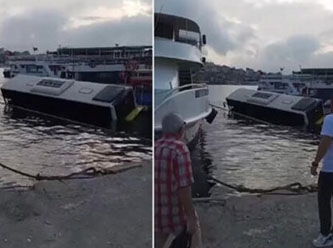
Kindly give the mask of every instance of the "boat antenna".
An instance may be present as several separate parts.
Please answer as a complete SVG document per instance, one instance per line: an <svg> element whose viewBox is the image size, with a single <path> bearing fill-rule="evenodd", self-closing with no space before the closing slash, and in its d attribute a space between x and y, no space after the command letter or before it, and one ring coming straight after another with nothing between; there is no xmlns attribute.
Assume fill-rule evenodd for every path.
<svg viewBox="0 0 333 248"><path fill-rule="evenodd" d="M161 14L162 10L163 10L164 4L166 1L167 0L164 0L161 5L160 9L158 13ZM159 21L159 17L158 15L154 29L154 32L156 32L156 28Z"/></svg>

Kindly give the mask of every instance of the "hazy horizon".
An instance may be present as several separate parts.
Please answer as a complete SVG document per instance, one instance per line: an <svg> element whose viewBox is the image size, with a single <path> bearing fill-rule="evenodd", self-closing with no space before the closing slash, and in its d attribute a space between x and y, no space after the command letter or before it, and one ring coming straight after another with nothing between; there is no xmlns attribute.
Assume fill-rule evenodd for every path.
<svg viewBox="0 0 333 248"><path fill-rule="evenodd" d="M155 0L155 11L183 16L194 20L200 25L202 33L207 34L207 44L205 52L208 61L233 67L242 68L248 67L258 70L277 72L283 67L285 73L307 67L332 67L333 55L333 28L326 24L333 22L333 2L326 0L311 1L307 0L239 0L235 1L217 0L206 2L195 0L185 0L181 1L171 0L167 1L161 0Z"/></svg>
<svg viewBox="0 0 333 248"><path fill-rule="evenodd" d="M0 47L10 50L22 51L27 50L31 52L33 47L37 47L39 52L53 51L60 47L88 47L113 46L118 43L119 46L130 45L152 45L152 5L150 0L112 0L108 1L100 0L93 1L87 0L73 0L69 1L61 0L56 1L44 0L45 1L33 0L28 1L20 0L14 0L10 1L0 0L1 7L0 20Z"/></svg>

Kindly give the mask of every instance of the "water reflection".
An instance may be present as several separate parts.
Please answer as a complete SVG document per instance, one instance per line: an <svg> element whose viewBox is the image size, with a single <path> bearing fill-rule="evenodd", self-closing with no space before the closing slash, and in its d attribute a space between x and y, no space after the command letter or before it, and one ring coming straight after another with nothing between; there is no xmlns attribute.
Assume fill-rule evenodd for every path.
<svg viewBox="0 0 333 248"><path fill-rule="evenodd" d="M199 129L199 138L198 143L194 150L191 151L191 158L193 166L193 171L195 183L192 188L194 197L209 197L209 189L215 184L208 181L208 177L210 176L213 169L212 166L213 159L209 152L206 149L207 144L206 141L206 131L203 129Z"/></svg>
<svg viewBox="0 0 333 248"><path fill-rule="evenodd" d="M5 112L4 105L0 104L0 133L1 137L0 144L0 162L12 167L31 174L54 175L64 175L84 169L92 166L96 167L105 168L128 162L139 162L145 159L151 160L152 151L151 147L152 143L150 139L141 138L122 132L117 133L107 130L78 125L25 112ZM0 186L17 185L29 185L32 183L29 179L0 168Z"/></svg>
<svg viewBox="0 0 333 248"><path fill-rule="evenodd" d="M205 181L208 175L212 175L221 180L230 184L241 184L247 187L254 188L269 188L288 184L297 181L303 184L311 184L315 182L315 178L310 175L309 170L309 166L315 154L319 140L319 136L311 133L307 133L301 130L289 127L262 124L242 119L236 119L229 117L224 111L220 111L212 125L205 124L201 133L199 143L192 152L192 159L196 182L194 186L194 195L207 196L210 184ZM220 86L214 86L211 102L223 102L227 92L231 93L236 87Z"/></svg>

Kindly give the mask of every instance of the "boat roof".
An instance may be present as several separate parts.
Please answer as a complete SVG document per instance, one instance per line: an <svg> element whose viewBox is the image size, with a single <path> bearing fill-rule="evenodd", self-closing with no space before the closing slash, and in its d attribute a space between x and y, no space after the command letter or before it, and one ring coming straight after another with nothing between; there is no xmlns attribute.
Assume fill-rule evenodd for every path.
<svg viewBox="0 0 333 248"><path fill-rule="evenodd" d="M155 26L160 23L166 23L170 24L174 26L174 28L187 30L190 31L200 33L200 29L199 25L195 22L187 18L182 17L168 14L160 13L155 13Z"/></svg>
<svg viewBox="0 0 333 248"><path fill-rule="evenodd" d="M2 85L1 90L5 90L18 92L60 99L102 106L110 106L111 102L96 100L97 95L102 92L106 88L113 89L113 91L121 90L132 91L132 87L127 85L111 84L100 83L83 81L79 81L71 79L67 79L46 77L42 77L30 75L19 74L12 78L7 81ZM110 96L110 92L107 94L102 94L101 98Z"/></svg>
<svg viewBox="0 0 333 248"><path fill-rule="evenodd" d="M275 109L291 112L304 114L306 108L315 102L321 102L320 99L298 96L277 93L273 92L263 91L259 91L251 89L243 88L239 88L230 94L227 99L254 105ZM305 109L299 109L298 105L302 105Z"/></svg>
<svg viewBox="0 0 333 248"><path fill-rule="evenodd" d="M332 75L333 73L333 68L302 68L300 72L298 72L296 73L300 73L315 75Z"/></svg>
<svg viewBox="0 0 333 248"><path fill-rule="evenodd" d="M74 47L76 48L66 47L58 48L56 52L50 52L48 53L56 54L58 53L63 54L67 54L71 55L73 53L78 55L81 54L107 54L111 52L117 51L138 52L150 51L152 50L152 46L116 46L114 47Z"/></svg>

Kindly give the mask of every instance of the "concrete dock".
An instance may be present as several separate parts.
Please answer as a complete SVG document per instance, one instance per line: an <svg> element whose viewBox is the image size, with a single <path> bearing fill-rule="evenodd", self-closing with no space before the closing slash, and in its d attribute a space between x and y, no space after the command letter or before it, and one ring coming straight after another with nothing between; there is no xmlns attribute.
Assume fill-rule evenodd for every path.
<svg viewBox="0 0 333 248"><path fill-rule="evenodd" d="M315 192L303 195L253 195L233 196L208 202L196 202L195 206L198 212L200 218L203 238L203 243L205 248L221 247L232 248L311 248L313 239L318 236L319 228L319 223L317 209L317 196Z"/></svg>
<svg viewBox="0 0 333 248"><path fill-rule="evenodd" d="M23 247L46 248L93 248L112 248L151 247L152 241L152 168L151 161L145 161L143 166L113 175L102 176L89 179L77 179L61 181L42 181L35 184L32 190L0 190L0 247L13 248Z"/></svg>

